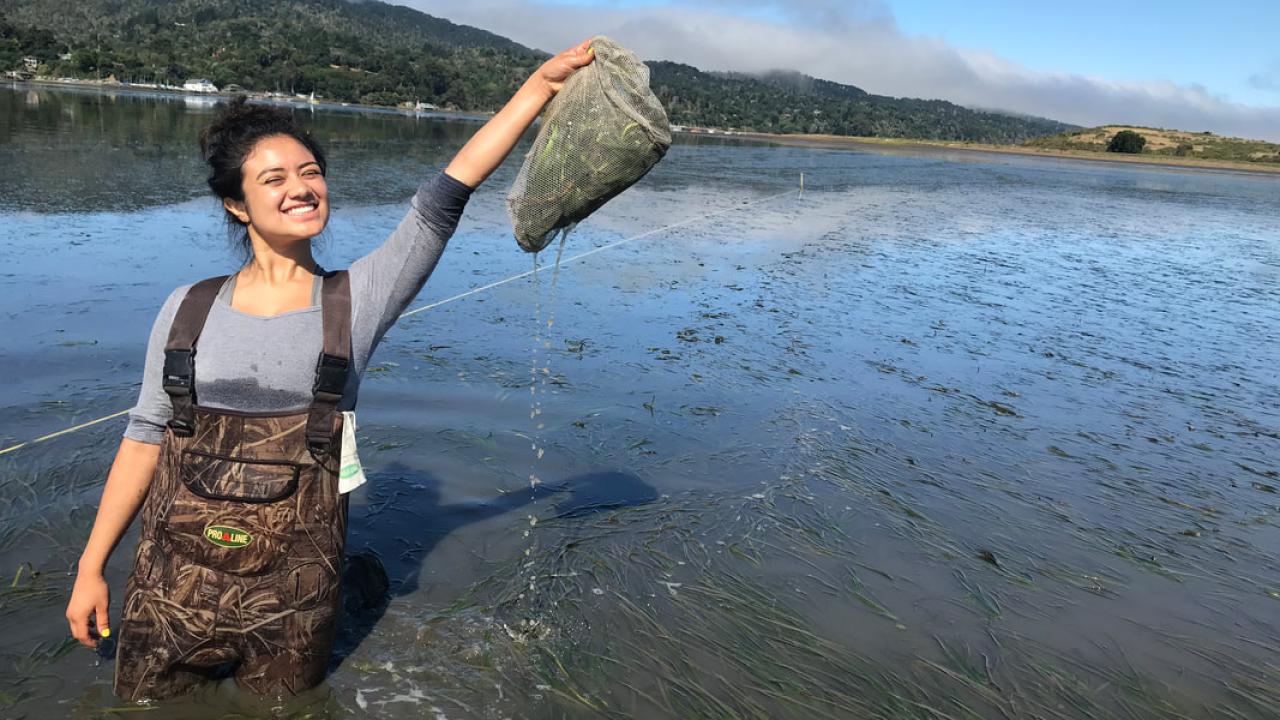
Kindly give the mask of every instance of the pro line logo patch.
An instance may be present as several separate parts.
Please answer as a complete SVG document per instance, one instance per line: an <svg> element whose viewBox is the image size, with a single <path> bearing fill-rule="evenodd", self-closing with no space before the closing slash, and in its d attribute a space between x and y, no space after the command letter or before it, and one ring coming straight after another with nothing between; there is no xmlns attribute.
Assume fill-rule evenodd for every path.
<svg viewBox="0 0 1280 720"><path fill-rule="evenodd" d="M253 539L249 533L237 528L218 525L212 525L205 528L204 535L205 539L217 546L228 548L241 548L250 544Z"/></svg>

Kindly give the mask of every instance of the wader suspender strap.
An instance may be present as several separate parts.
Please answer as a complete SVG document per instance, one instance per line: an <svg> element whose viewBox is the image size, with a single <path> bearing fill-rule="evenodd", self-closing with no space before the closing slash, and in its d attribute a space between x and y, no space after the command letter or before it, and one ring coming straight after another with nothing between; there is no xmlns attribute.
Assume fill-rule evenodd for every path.
<svg viewBox="0 0 1280 720"><path fill-rule="evenodd" d="M198 282L189 289L173 320L165 350L163 373L163 388L172 401L173 417L166 424L177 436L188 437L194 433L194 418L193 407L195 403L194 364L195 345L218 293L229 276L220 276Z"/></svg>
<svg viewBox="0 0 1280 720"><path fill-rule="evenodd" d="M306 430L307 442L312 455L319 460L332 450L334 418L346 384L350 362L351 328L351 301L348 272L338 271L323 276L321 297L323 332L323 349L317 361L312 399ZM163 388L171 399L173 415L167 426L178 436L189 437L194 433L194 407L197 403L195 394L194 361L196 343L217 295L229 276L221 276L201 281L190 288L174 317L165 350Z"/></svg>
<svg viewBox="0 0 1280 720"><path fill-rule="evenodd" d="M310 452L320 463L333 448L334 420L347 380L350 362L351 332L351 301L349 275L345 270L324 275L321 301L323 313L323 349L317 361L312 401L306 429L306 437Z"/></svg>

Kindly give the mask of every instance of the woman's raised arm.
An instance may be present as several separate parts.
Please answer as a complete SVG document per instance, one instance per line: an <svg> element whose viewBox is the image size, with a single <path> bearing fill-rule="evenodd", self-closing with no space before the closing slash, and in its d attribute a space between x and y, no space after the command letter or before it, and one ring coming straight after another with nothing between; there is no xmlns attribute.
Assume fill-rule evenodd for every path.
<svg viewBox="0 0 1280 720"><path fill-rule="evenodd" d="M442 173L429 180L419 189L404 219L381 245L351 265L350 271L353 306L353 348L357 348L357 354L367 358L382 336L421 288L431 274L458 222L471 192L498 167L551 98L575 70L590 63L594 56L586 41L546 61L523 85L513 98L470 139Z"/></svg>

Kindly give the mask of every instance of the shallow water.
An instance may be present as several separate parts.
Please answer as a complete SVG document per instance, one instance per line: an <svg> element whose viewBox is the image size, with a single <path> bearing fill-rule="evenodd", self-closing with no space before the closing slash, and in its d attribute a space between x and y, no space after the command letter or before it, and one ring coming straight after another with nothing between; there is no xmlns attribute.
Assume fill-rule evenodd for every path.
<svg viewBox="0 0 1280 720"><path fill-rule="evenodd" d="M371 483L353 499L350 549L377 552L393 579L390 602L347 619L330 679L312 694L283 704L253 700L225 684L149 713L174 718L250 714L411 717L777 717L1062 718L1273 717L1279 700L1280 490L1280 203L1276 178L966 153L840 151L702 141L677 144L662 165L570 236L565 257L685 220L726 211L565 264L549 302L550 258L543 258L541 324L528 278L404 319L388 336L362 389L360 440ZM213 201L204 197L193 137L211 110L171 100L15 88L0 89L1 307L0 434L4 446L108 414L132 403L150 320L171 287L233 268ZM99 716L112 706L109 663L65 643L64 598L122 422L117 420L0 456L0 709L6 717ZM382 114L315 112L311 122L330 147L335 215L320 257L339 267L373 248L399 219L414 188L463 143L475 124ZM478 194L415 308L530 269L510 235L502 203L517 164L511 161ZM110 566L117 604L133 541L130 535ZM529 373L535 332L547 385ZM530 489L531 443L545 450ZM530 419L531 383L542 414Z"/></svg>

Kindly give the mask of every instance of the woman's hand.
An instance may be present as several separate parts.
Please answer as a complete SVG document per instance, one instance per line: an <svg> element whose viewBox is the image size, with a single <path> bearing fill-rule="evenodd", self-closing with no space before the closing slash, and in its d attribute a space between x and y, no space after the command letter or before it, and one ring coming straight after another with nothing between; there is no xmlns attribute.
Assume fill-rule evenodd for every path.
<svg viewBox="0 0 1280 720"><path fill-rule="evenodd" d="M559 92L568 78L578 69L594 61L594 51L590 46L592 39L587 39L578 45L563 51L544 63L534 74L531 79L539 82L547 91L549 97Z"/></svg>
<svg viewBox="0 0 1280 720"><path fill-rule="evenodd" d="M87 647L96 649L99 637L106 637L110 635L108 614L109 598L109 590L107 584L100 573L79 572L76 578L66 614L72 636ZM94 616L94 630L91 630L90 615Z"/></svg>
<svg viewBox="0 0 1280 720"><path fill-rule="evenodd" d="M78 563L78 571L66 613L72 636L88 647L97 647L97 637L107 637L110 633L108 612L109 590L103 578L103 570L111 553L145 499L158 463L160 446L123 438L108 476L91 533L84 552ZM96 631L89 629L92 615Z"/></svg>

